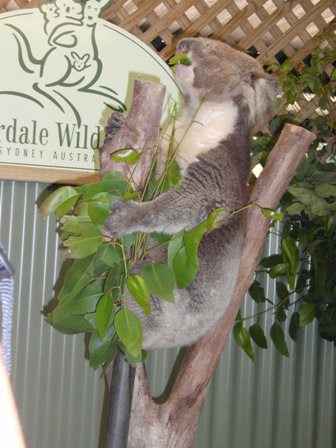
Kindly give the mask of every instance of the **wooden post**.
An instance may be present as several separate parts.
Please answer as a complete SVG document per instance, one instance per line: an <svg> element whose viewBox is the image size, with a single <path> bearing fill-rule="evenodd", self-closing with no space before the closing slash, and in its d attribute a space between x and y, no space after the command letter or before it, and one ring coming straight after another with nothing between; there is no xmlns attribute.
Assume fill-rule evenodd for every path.
<svg viewBox="0 0 336 448"><path fill-rule="evenodd" d="M133 169L128 164L116 163L111 159L110 154L119 149L125 149L130 148L135 149L142 153L140 160L132 176L134 188L141 191L153 157L158 145L160 133L160 123L165 92L165 87L158 83L147 81L136 80L134 86L132 104L126 120L124 124L111 140L105 142L100 151L100 170L102 175L110 171L119 171L128 176ZM117 113L112 113L111 118L119 114Z"/></svg>
<svg viewBox="0 0 336 448"><path fill-rule="evenodd" d="M267 233L269 225L269 219L265 218L259 209L255 207L248 210L247 215L247 227L246 238L241 261L240 271L235 293L225 314L210 332L189 349L184 358L169 399L163 405L154 403L149 392L144 366L137 367L130 426L128 448L190 448L192 443L197 426L200 413L211 377L223 348L235 321L236 316L251 282ZM254 188L250 198L251 202L257 202L260 206L276 209L278 204L308 147L315 138L314 134L300 127L287 124L284 129L277 143L269 157L264 170Z"/></svg>
<svg viewBox="0 0 336 448"><path fill-rule="evenodd" d="M141 151L142 155L132 176L134 188L141 191L159 142L160 128L160 122L165 92L165 87L161 84L136 80L134 86L132 106L127 117L118 131L108 140L104 144L100 151L100 168L101 176L110 171L119 171L129 177L130 171L129 165L121 163L114 163L109 155L119 149L131 148ZM110 387L108 413L108 419L105 443L105 448L126 448L135 371L124 359L119 351L113 363L112 371L108 382ZM112 119L118 114L113 112Z"/></svg>

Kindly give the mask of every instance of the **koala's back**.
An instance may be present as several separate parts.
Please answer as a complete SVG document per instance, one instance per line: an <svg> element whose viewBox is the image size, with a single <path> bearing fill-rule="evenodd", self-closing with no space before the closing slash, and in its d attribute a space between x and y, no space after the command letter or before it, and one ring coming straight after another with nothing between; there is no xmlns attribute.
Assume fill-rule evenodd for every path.
<svg viewBox="0 0 336 448"><path fill-rule="evenodd" d="M207 218L212 211L220 207L224 207L222 226L206 235L201 242L198 253L199 269L195 278L187 288L175 290L176 303L169 303L152 297L152 312L150 316L146 316L131 297L127 301L127 306L137 313L143 324L143 348L148 349L187 345L195 341L207 332L224 313L233 294L238 275L245 230L244 214L236 211L246 203L246 189L250 167L250 141L252 130L263 124L277 93L276 83L265 73L257 61L221 42L203 38L192 38L179 41L176 52L186 54L192 63L187 67L176 67L177 80L184 96L184 112L176 124L176 153L183 175L180 183L172 190L147 203L125 202L112 207L112 212L105 224L112 235L119 236L136 231L173 233L192 228Z"/></svg>

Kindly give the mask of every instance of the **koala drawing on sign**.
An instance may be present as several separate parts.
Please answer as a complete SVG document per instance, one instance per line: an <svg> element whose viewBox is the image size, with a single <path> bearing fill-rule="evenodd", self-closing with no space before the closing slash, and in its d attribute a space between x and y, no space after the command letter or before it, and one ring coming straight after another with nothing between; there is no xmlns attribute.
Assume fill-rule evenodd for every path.
<svg viewBox="0 0 336 448"><path fill-rule="evenodd" d="M150 202L119 201L111 204L111 212L104 225L111 236L121 236L137 231L173 234L184 229L190 229L206 219L215 208L224 207L228 214L247 203L246 188L250 171L250 141L252 132L264 123L270 113L278 91L276 83L262 68L256 60L222 42L205 38L185 38L178 43L176 53L185 53L192 65L178 64L176 68L177 81L184 96L184 111L175 124L176 156L183 175L179 185ZM127 307L138 315L143 325L143 349L164 348L191 344L207 332L225 312L236 285L245 230L244 213L238 213L226 219L221 227L207 234L201 242L198 253L199 259L199 270L195 278L186 289L175 289L175 304L152 297L152 311L150 316L146 316L130 296L125 302Z"/></svg>

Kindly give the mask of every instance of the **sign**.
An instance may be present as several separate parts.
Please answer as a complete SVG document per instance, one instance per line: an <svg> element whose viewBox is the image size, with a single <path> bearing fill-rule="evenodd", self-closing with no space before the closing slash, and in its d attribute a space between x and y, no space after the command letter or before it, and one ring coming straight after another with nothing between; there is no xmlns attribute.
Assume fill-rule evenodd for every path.
<svg viewBox="0 0 336 448"><path fill-rule="evenodd" d="M179 92L169 68L156 53L134 36L104 20L97 18L100 12L111 0L90 0L84 3L74 1L52 0L35 9L14 11L0 15L0 36L2 61L0 75L0 178L68 183L81 183L99 178L99 149L104 139L104 126L112 111L126 112L130 105L134 79L156 80L167 87L166 108L174 101L178 101Z"/></svg>

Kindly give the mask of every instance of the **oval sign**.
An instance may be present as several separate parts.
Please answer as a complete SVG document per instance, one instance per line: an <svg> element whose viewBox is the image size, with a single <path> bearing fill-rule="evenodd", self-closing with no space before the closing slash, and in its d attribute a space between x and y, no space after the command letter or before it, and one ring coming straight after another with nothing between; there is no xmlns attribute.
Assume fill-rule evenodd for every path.
<svg viewBox="0 0 336 448"><path fill-rule="evenodd" d="M179 91L169 68L155 52L137 38L118 27L98 17L101 9L111 2L91 0L84 2L54 0L43 4L39 8L0 14L0 39L3 51L3 62L0 74L0 178L54 182L79 183L99 178L99 159L98 148L103 144L104 126L113 110L126 112L130 105L134 79L155 80L167 86L165 110L179 98Z"/></svg>

